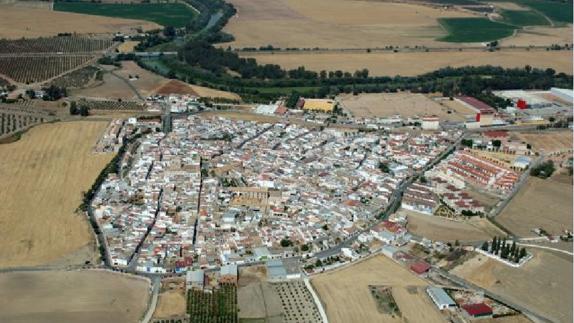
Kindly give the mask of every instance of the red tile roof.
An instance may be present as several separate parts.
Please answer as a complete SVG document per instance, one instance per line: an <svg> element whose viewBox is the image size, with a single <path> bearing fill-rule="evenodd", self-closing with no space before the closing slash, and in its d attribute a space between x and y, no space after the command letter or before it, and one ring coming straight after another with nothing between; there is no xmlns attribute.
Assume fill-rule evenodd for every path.
<svg viewBox="0 0 574 323"><path fill-rule="evenodd" d="M478 316L491 315L492 313L492 308L487 305L484 303L478 303L474 304L466 304L461 307L470 315L473 316Z"/></svg>
<svg viewBox="0 0 574 323"><path fill-rule="evenodd" d="M418 274L422 274L426 272L431 268L430 264L427 263L423 261L421 261L411 264L410 269L414 272Z"/></svg>

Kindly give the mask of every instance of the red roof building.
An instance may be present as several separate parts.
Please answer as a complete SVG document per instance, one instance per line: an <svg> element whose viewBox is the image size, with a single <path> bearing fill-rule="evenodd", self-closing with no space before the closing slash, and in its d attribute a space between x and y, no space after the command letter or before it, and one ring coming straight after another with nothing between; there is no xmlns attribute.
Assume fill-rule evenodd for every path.
<svg viewBox="0 0 574 323"><path fill-rule="evenodd" d="M492 316L493 313L492 308L484 303L478 303L474 304L466 304L461 307L467 312L468 316L469 315L472 317L485 317Z"/></svg>
<svg viewBox="0 0 574 323"><path fill-rule="evenodd" d="M456 98L465 103L473 108L478 112L482 114L495 114L496 110L494 108L487 104L473 97L466 96L461 96Z"/></svg>
<svg viewBox="0 0 574 323"><path fill-rule="evenodd" d="M412 264L411 263L410 269L414 272L419 275L426 273L431 267L430 264L427 263L423 261L419 261Z"/></svg>

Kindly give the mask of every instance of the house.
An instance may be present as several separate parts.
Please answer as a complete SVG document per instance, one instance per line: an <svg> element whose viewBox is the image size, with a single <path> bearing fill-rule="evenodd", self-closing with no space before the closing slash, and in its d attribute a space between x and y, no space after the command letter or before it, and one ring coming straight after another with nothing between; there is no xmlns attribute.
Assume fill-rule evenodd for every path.
<svg viewBox="0 0 574 323"><path fill-rule="evenodd" d="M422 118L422 121L421 126L423 130L438 130L440 126L439 123L440 120L439 120L438 116L432 115L434 116L426 116Z"/></svg>
<svg viewBox="0 0 574 323"><path fill-rule="evenodd" d="M466 304L461 306L468 316L472 318L488 318L492 317L493 313L493 312L492 308L484 303L476 303L474 304Z"/></svg>
<svg viewBox="0 0 574 323"><path fill-rule="evenodd" d="M422 275L426 273L432 267L427 262L423 261L419 261L410 265L410 269L415 273L418 275Z"/></svg>
<svg viewBox="0 0 574 323"><path fill-rule="evenodd" d="M205 275L203 270L199 269L200 270L196 270L188 271L186 274L186 289L190 289L194 288L203 289L204 285L204 279Z"/></svg>
<svg viewBox="0 0 574 323"><path fill-rule="evenodd" d="M451 308L456 306L456 304L452 298L441 288L429 286L426 290L428 295L439 310L443 310Z"/></svg>

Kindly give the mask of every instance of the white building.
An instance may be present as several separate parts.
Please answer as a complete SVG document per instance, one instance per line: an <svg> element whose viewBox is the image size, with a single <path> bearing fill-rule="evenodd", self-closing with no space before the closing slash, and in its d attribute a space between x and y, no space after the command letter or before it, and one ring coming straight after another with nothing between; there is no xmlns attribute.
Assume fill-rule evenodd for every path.
<svg viewBox="0 0 574 323"><path fill-rule="evenodd" d="M421 126L423 130L438 130L440 126L439 121L440 121L438 117L436 116L427 116L422 118L422 122Z"/></svg>
<svg viewBox="0 0 574 323"><path fill-rule="evenodd" d="M451 308L456 306L456 304L450 296L441 288L429 286L426 291L429 296L433 302L437 307L439 310L443 310Z"/></svg>

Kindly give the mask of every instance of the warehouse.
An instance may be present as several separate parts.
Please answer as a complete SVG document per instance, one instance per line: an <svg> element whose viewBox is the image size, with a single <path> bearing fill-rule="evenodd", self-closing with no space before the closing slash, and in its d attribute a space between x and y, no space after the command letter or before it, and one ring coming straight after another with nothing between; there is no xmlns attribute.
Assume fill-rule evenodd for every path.
<svg viewBox="0 0 574 323"><path fill-rule="evenodd" d="M448 309L456 306L455 302L452 299L442 288L434 287L433 288L432 286L427 288L427 293L433 302L437 307L440 310Z"/></svg>

